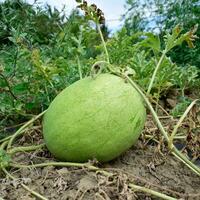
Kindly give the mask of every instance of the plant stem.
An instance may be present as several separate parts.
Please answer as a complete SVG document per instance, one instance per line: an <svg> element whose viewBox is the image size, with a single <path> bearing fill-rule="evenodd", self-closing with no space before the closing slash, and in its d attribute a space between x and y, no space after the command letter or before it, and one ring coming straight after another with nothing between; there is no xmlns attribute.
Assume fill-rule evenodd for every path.
<svg viewBox="0 0 200 200"><path fill-rule="evenodd" d="M165 200L177 200L177 198L174 198L169 196L153 190L151 189L140 186L133 184L129 184L129 188L130 186L133 190L140 191L147 193L148 193L155 196Z"/></svg>
<svg viewBox="0 0 200 200"><path fill-rule="evenodd" d="M10 139L12 136L7 136L9 137L6 137L0 140L0 144L1 143Z"/></svg>
<svg viewBox="0 0 200 200"><path fill-rule="evenodd" d="M30 120L21 127L14 133L16 134L13 134L8 143L7 150L10 149L13 142L15 138L21 134L23 130L39 118L43 115L45 115L43 114L47 111L46 110L44 111Z"/></svg>
<svg viewBox="0 0 200 200"><path fill-rule="evenodd" d="M168 134L164 129L164 128L159 119L151 104L147 98L140 89L127 75L124 75L125 77L133 87L137 90L144 100L151 112L157 125L164 137L168 143L168 147L169 145L169 139ZM194 172L200 176L200 168L198 167L189 160L180 152L179 152L173 144L171 144L170 150L171 150L173 155L174 155L181 161L189 167Z"/></svg>
<svg viewBox="0 0 200 200"><path fill-rule="evenodd" d="M9 150L8 151L7 153L12 155L18 152L25 152L32 151L43 148L45 145L46 144L39 144L41 145L32 146L18 147L13 148Z"/></svg>
<svg viewBox="0 0 200 200"><path fill-rule="evenodd" d="M194 164L186 157L176 148L173 146L173 148L171 150L173 155L175 156L180 160L186 165L193 171L200 176L200 168Z"/></svg>
<svg viewBox="0 0 200 200"><path fill-rule="evenodd" d="M21 184L24 189L25 189L38 198L42 200L48 200L48 199L36 192L30 189L30 188L23 184Z"/></svg>
<svg viewBox="0 0 200 200"><path fill-rule="evenodd" d="M11 137L14 135L9 135L11 136L8 136L0 140L0 144L3 142L8 140L12 138ZM26 130L27 129L23 129L21 133L25 132ZM35 129L41 126L35 126L34 129ZM24 124L26 123L21 123Z"/></svg>
<svg viewBox="0 0 200 200"><path fill-rule="evenodd" d="M8 141L4 141L1 145L0 148L3 149L5 148L8 143Z"/></svg>
<svg viewBox="0 0 200 200"><path fill-rule="evenodd" d="M137 84L130 79L127 75L124 75L125 77L129 82L137 91L142 97L147 105L153 116L155 121L156 122L158 127L162 133L167 142L169 141L169 138L167 133L161 123L157 115L148 99L145 95L137 85Z"/></svg>
<svg viewBox="0 0 200 200"><path fill-rule="evenodd" d="M13 135L11 135L7 137L1 140L0 139L0 144L5 141L7 141L11 139ZM21 134L27 130L25 129L21 131Z"/></svg>
<svg viewBox="0 0 200 200"><path fill-rule="evenodd" d="M155 80L156 75L158 71L158 70L160 67L163 61L166 54L166 50L164 50L160 59L159 62L158 62L156 67L153 73L149 86L147 91L147 95L149 95L153 86L153 84Z"/></svg>
<svg viewBox="0 0 200 200"><path fill-rule="evenodd" d="M1 78L2 77L6 83L8 90L8 91L12 97L16 100L18 100L18 99L15 95L12 90L9 82L6 77L2 74L0 74Z"/></svg>
<svg viewBox="0 0 200 200"><path fill-rule="evenodd" d="M24 165L12 163L10 163L11 168L12 167L19 168L23 168L38 167L54 166L65 167L85 167L91 170L99 170L99 168L91 165L87 163L80 163L64 162L45 162L47 163L42 163L30 165Z"/></svg>
<svg viewBox="0 0 200 200"><path fill-rule="evenodd" d="M45 82L44 87L46 94L48 103L50 103L49 92L48 94L47 84Z"/></svg>
<svg viewBox="0 0 200 200"><path fill-rule="evenodd" d="M21 182L21 186L32 194L38 198L42 200L49 200L38 193L32 190L28 187L22 183ZM11 175L5 168L2 168L3 172L11 179L15 181L17 179Z"/></svg>
<svg viewBox="0 0 200 200"><path fill-rule="evenodd" d="M188 107L185 111L184 113L180 118L178 122L174 128L171 135L169 139L169 146L170 148L172 144L175 136L178 130L178 129L189 112L199 99L197 99L193 101Z"/></svg>
<svg viewBox="0 0 200 200"><path fill-rule="evenodd" d="M79 76L81 80L83 78L82 73L80 61L79 57L77 55L77 60L78 66Z"/></svg>
<svg viewBox="0 0 200 200"><path fill-rule="evenodd" d="M149 97L151 102L155 103L157 107L159 107L167 116L168 117L172 118L172 116L170 116L170 114L158 103L159 102L155 100L151 97L153 96L147 96Z"/></svg>
<svg viewBox="0 0 200 200"><path fill-rule="evenodd" d="M109 64L110 62L109 56L106 45L102 32L99 24L97 22L97 28L100 35L101 39L104 49L106 55L106 59Z"/></svg>

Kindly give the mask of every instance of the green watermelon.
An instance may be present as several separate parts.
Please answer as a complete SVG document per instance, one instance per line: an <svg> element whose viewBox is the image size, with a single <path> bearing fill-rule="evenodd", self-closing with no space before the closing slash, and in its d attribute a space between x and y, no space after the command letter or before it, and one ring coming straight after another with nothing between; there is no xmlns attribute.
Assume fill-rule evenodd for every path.
<svg viewBox="0 0 200 200"><path fill-rule="evenodd" d="M85 78L76 82L62 91L52 102L44 116L43 123L43 134L46 145L50 152L57 158L63 161L84 162L93 159L103 162L109 161L115 158L131 147L137 140L144 126L146 118L146 111L142 99L136 90L128 83L123 79L115 75L104 73L106 74L101 74L94 79L90 77Z"/></svg>

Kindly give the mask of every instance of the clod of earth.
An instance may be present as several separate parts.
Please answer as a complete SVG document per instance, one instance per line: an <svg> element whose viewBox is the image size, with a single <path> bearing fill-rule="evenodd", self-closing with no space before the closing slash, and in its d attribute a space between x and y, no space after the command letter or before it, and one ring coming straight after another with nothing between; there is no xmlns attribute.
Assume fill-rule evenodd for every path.
<svg viewBox="0 0 200 200"><path fill-rule="evenodd" d="M109 74L101 74L94 79L90 77L88 77L78 81L62 91L53 101L45 114L43 124L43 129L44 139L48 149L54 156L61 160L77 162L84 162L95 158L99 161L104 162L114 159L133 145L137 140L144 126L146 118L146 111L142 99L136 90L128 83L123 79L117 76Z"/></svg>

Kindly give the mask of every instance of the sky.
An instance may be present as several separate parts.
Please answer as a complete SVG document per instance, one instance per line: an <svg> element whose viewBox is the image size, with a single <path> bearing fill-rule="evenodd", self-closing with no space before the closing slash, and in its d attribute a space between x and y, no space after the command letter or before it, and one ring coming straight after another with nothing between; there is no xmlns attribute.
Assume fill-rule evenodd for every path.
<svg viewBox="0 0 200 200"><path fill-rule="evenodd" d="M124 9L125 1L126 0L87 0L88 3L91 4L93 3L97 5L104 13L106 19L106 23L108 27L111 31L115 31L115 30L119 29L122 24L122 23L120 20L121 15L125 13L125 7ZM38 2L45 5L46 2L52 6L56 6L55 7L60 10L63 6L64 5L66 5L67 11L71 12L70 11L77 6L75 0L38 0ZM25 0L31 4L35 1L33 0Z"/></svg>

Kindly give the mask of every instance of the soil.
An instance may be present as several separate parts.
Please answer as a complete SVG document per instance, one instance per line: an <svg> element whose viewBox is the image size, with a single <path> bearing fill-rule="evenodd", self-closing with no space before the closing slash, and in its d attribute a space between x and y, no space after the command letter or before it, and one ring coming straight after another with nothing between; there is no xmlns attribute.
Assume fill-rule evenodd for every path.
<svg viewBox="0 0 200 200"><path fill-rule="evenodd" d="M165 155L160 154L157 146L148 145L144 147L140 140L138 144L129 150L123 155L117 159L109 163L99 166L103 169L111 173L107 175L101 171L97 172L92 171L82 168L83 169L72 167L68 168L54 167L34 168L34 166L30 169L10 170L11 174L16 177L16 181L11 181L2 175L0 181L0 197L6 200L32 200L37 199L19 185L22 182L34 190L51 200L94 200L92 199L101 200L112 200L153 199L159 199L140 192L134 192L129 186L129 182L150 188L180 199L200 200L200 178L180 162L174 157L166 153ZM36 152L33 154L19 154L16 161L25 162L36 162L44 160L43 154L49 154L45 151L43 152Z"/></svg>
<svg viewBox="0 0 200 200"><path fill-rule="evenodd" d="M42 163L50 160L55 161L54 159L46 149L37 151L30 153L20 153L16 154L14 161L21 164L31 165L31 168L16 169L12 168L7 170L16 178L13 182L0 171L0 200L35 200L37 199L22 187L21 182L30 188L50 200L142 200L161 199L143 192L136 191L132 189L130 183L148 188L170 196L180 200L200 200L200 178L185 165L167 151L167 147L164 143L160 133L153 122L150 114L148 117L144 131L137 144L118 158L108 163L101 164L91 160L88 164L97 165L100 169L99 171L92 171L87 168L67 167L47 167L39 168L34 167L33 163ZM182 143L175 141L178 148L185 154L197 162L194 162L200 166L200 110L195 107L180 128L179 132L183 132L187 136ZM22 138L18 139L16 146L24 146L32 144L38 144L42 143L40 122L27 131ZM167 131L171 132L177 121L166 116L161 119L162 123ZM173 102L168 100L168 104ZM163 115L163 111L159 114Z"/></svg>

